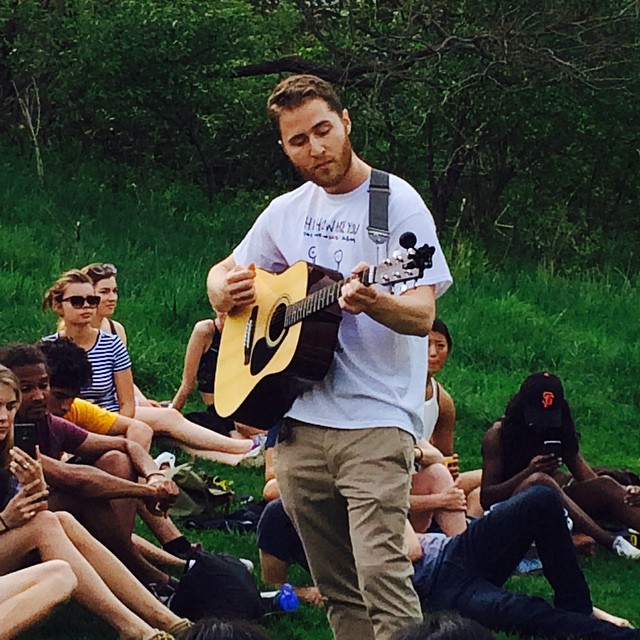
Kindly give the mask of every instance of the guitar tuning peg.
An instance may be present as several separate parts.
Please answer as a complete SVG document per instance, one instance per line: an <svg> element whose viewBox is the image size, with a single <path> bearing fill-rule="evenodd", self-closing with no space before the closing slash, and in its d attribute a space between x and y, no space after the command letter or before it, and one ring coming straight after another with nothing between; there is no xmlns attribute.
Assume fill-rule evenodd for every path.
<svg viewBox="0 0 640 640"><path fill-rule="evenodd" d="M406 249L412 248L416 246L417 239L415 234L411 232L404 232L400 237L399 242L402 247Z"/></svg>

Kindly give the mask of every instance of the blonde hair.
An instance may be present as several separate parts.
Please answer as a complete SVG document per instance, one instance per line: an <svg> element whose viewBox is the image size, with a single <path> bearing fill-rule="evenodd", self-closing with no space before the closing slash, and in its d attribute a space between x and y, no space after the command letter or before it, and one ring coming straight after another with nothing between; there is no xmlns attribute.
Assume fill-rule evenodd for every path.
<svg viewBox="0 0 640 640"><path fill-rule="evenodd" d="M21 401L21 392L20 383L17 377L11 370L0 364L0 384L4 385L12 389L15 393L18 406ZM8 469L9 461L9 452L13 445L13 424L11 424L7 437L0 445L0 470Z"/></svg>
<svg viewBox="0 0 640 640"><path fill-rule="evenodd" d="M68 285L73 284L89 284L93 286L93 282L90 276L77 269L72 269L63 273L46 292L44 296L42 306L43 310L54 309L54 304L60 302Z"/></svg>

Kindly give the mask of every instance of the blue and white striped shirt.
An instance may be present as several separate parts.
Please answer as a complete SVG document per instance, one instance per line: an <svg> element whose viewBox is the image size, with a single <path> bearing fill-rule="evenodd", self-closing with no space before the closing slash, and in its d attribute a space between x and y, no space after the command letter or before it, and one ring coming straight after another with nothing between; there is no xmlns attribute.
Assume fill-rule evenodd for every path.
<svg viewBox="0 0 640 640"><path fill-rule="evenodd" d="M111 411L118 412L120 408L117 396L114 376L117 373L131 368L131 362L129 354L125 346L117 335L104 332L100 330L97 341L86 353L92 367L92 383L80 389L80 397ZM43 338L43 340L55 340L61 336L57 333Z"/></svg>

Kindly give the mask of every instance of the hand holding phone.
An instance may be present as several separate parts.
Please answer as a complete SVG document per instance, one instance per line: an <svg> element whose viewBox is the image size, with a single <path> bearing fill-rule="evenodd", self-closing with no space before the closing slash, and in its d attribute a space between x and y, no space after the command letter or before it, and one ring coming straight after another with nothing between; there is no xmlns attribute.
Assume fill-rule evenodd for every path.
<svg viewBox="0 0 640 640"><path fill-rule="evenodd" d="M36 487L28 493L45 491L47 487L39 455L39 448L36 444L36 455L35 459L31 457L18 447L14 446L10 452L10 460L9 469L23 487L29 486Z"/></svg>
<svg viewBox="0 0 640 640"><path fill-rule="evenodd" d="M36 425L33 423L16 423L14 426L14 445L19 448L32 458L36 460L36 446L38 443L38 437Z"/></svg>
<svg viewBox="0 0 640 640"><path fill-rule="evenodd" d="M544 453L548 455L552 455L561 461L562 455L562 442L559 440L544 440L543 447Z"/></svg>

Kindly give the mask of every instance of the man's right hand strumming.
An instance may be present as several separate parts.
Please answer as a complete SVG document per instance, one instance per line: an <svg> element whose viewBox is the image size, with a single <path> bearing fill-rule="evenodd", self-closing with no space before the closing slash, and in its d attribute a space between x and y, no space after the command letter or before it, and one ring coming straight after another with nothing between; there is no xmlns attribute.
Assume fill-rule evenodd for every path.
<svg viewBox="0 0 640 640"><path fill-rule="evenodd" d="M208 275L207 284L209 299L213 308L219 313L232 313L256 302L255 279L255 265L251 264L247 266L236 264L232 256L228 256L225 260L212 267Z"/></svg>

